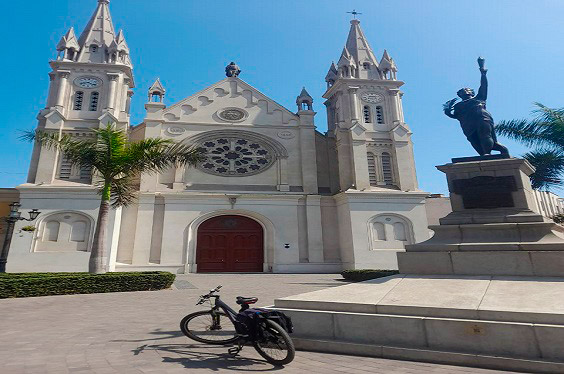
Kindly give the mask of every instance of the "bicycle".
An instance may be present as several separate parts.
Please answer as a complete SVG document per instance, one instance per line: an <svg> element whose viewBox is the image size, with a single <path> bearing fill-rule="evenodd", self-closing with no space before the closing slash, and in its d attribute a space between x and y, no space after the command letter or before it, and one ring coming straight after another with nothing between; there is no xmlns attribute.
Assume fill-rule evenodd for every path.
<svg viewBox="0 0 564 374"><path fill-rule="evenodd" d="M203 305L206 301L210 303L211 309L192 313L184 317L180 323L180 328L184 335L198 342L216 345L229 345L236 344L236 346L228 349L229 353L235 356L242 350L243 346L250 342L261 356L268 362L274 365L279 366L290 363L295 358L295 347L288 333L292 331L291 320L282 313L260 309L248 309L259 300L255 297L236 297L236 303L242 306L238 313L222 301L219 295L215 295L222 286L218 286L205 295L201 295L196 305ZM215 301L212 305L212 297ZM272 319L278 319L278 323Z"/></svg>

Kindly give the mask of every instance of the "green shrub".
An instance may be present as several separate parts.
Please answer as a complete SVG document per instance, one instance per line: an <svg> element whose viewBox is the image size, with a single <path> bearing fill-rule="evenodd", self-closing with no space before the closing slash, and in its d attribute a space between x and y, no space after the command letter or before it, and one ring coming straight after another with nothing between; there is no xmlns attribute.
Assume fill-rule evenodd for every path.
<svg viewBox="0 0 564 374"><path fill-rule="evenodd" d="M398 274L400 272L397 270L387 270L365 269L357 269L355 270L344 270L341 274L346 280L355 281L363 281L378 278L385 277Z"/></svg>
<svg viewBox="0 0 564 374"><path fill-rule="evenodd" d="M0 273L0 298L26 297L54 295L118 292L156 290L169 288L174 281L176 276L169 272L155 272L117 272L101 274L79 273Z"/></svg>

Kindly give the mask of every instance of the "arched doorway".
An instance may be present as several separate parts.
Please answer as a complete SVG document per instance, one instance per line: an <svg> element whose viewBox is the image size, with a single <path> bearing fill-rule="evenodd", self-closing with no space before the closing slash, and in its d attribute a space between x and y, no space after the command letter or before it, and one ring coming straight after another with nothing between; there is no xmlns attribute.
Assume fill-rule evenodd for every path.
<svg viewBox="0 0 564 374"><path fill-rule="evenodd" d="M197 236L196 262L198 272L262 272L264 259L264 239L262 226L254 220L244 216L224 215L208 219L199 226Z"/></svg>

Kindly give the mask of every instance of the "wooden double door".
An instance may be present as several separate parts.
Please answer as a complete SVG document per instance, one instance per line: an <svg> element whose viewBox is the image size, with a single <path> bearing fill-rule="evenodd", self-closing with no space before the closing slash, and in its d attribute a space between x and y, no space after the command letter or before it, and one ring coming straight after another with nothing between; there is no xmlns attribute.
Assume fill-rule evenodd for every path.
<svg viewBox="0 0 564 374"><path fill-rule="evenodd" d="M258 222L243 216L225 215L212 218L202 223L199 227L197 235L196 264L198 272L262 272L264 259L264 235L262 226Z"/></svg>

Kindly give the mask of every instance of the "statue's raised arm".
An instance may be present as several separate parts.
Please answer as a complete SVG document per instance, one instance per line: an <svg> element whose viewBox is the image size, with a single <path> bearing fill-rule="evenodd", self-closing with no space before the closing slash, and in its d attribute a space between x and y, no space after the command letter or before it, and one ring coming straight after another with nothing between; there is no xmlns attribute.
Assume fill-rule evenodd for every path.
<svg viewBox="0 0 564 374"><path fill-rule="evenodd" d="M479 69L481 73L481 82L480 87L476 96L476 99L486 101L487 99L487 92L488 88L487 73L488 70L484 68L485 61L486 60L481 57L478 58Z"/></svg>

